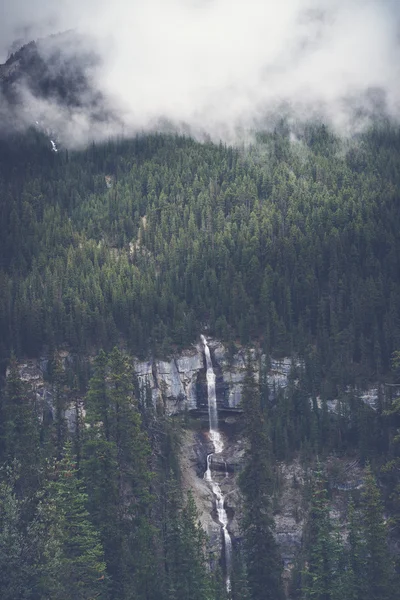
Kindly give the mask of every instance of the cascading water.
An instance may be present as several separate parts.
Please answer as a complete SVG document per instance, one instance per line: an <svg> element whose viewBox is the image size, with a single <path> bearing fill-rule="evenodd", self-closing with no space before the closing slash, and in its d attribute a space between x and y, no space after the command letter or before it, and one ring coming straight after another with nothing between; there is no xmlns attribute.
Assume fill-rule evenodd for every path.
<svg viewBox="0 0 400 600"><path fill-rule="evenodd" d="M223 452L223 441L218 428L218 416L216 399L215 376L211 359L210 350L206 338L202 334L201 338L204 348L206 363L206 370L208 397L209 427L210 438L214 446L214 452L207 455L207 469L203 478L210 483L211 488L216 500L216 504L218 519L222 529L225 561L226 581L227 590L230 591L230 572L231 566L232 544L231 538L227 527L228 523L228 519L226 511L224 507L224 497L218 483L213 479L211 469L212 455ZM225 465L225 477L227 474L227 470Z"/></svg>

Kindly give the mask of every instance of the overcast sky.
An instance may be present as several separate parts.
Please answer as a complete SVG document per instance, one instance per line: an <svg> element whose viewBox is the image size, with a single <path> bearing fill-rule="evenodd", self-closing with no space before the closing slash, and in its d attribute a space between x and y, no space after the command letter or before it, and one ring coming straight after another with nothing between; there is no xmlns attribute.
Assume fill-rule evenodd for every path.
<svg viewBox="0 0 400 600"><path fill-rule="evenodd" d="M0 58L4 61L15 39L27 40L72 28L95 39L104 63L96 75L98 86L113 98L127 124L133 127L144 127L161 117L182 122L223 135L239 126L251 126L255 119L283 102L304 118L318 111L344 129L352 124L349 106L371 108L377 97L391 115L400 116L400 1L393 0L108 0L0 0Z"/></svg>

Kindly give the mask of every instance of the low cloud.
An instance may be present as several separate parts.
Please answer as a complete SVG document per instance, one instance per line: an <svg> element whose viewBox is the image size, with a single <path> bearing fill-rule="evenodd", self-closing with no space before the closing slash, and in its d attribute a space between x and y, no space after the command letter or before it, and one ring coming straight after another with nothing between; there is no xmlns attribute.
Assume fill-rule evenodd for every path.
<svg viewBox="0 0 400 600"><path fill-rule="evenodd" d="M282 108L294 118L306 119L317 115L344 131L361 126L373 115L384 113L394 118L400 117L400 56L398 3L390 0L277 0L141 0L88 1L84 5L76 0L36 1L16 0L0 26L1 49L4 59L14 39L26 40L71 28L83 35L87 45L99 55L101 63L89 70L90 77L118 118L98 125L98 135L121 131L137 131L169 123L197 134L205 133L215 138L234 139L238 131L251 129ZM84 105L74 115L81 137L93 135L92 126ZM58 106L44 106L60 123L65 117Z"/></svg>

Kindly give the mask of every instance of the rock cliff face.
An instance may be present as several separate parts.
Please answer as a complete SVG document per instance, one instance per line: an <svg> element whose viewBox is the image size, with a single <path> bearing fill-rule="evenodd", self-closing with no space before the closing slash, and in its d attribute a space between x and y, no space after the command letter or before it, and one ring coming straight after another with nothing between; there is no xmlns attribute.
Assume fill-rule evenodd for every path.
<svg viewBox="0 0 400 600"><path fill-rule="evenodd" d="M143 402L150 398L154 407L161 407L169 416L185 411L207 411L206 365L202 346L200 342L169 360L155 360L140 361L134 358L133 363L139 395ZM266 364L266 356L254 349L247 350L241 349L231 356L223 343L214 340L209 343L216 377L216 391L218 408L222 410L241 410L243 380L245 376L247 357L250 356L255 368L255 376L258 377L259 367ZM46 380L48 361L46 357L20 361L20 373L24 381L30 384L43 411L52 409L52 387ZM292 358L284 358L280 360L271 359L267 373L267 380L272 394L279 388L284 389L287 385L292 363ZM67 351L61 351L60 359L67 364L72 358ZM71 427L74 421L71 416Z"/></svg>
<svg viewBox="0 0 400 600"><path fill-rule="evenodd" d="M134 366L138 381L141 394L145 395L150 392L154 405L161 404L167 413L171 415L187 410L207 409L207 389L206 385L204 356L202 347L200 343L169 361L134 361ZM256 377L258 374L260 365L266 365L266 356L254 349L246 350L240 350L231 356L225 346L217 340L209 343L216 377L216 389L218 406L222 409L240 409L242 397L242 389L246 368L247 357L249 356L256 367ZM292 364L292 358L284 358L280 360L271 359L267 375L268 384L272 392L286 387Z"/></svg>
<svg viewBox="0 0 400 600"><path fill-rule="evenodd" d="M213 450L208 438L208 423L205 416L201 426L201 430L187 430L184 435L181 454L182 479L185 490L192 492L197 508L201 524L209 539L209 553L218 560L221 551L222 537L221 528L215 506L215 499L209 485L204 478L206 468L207 454ZM227 417L228 423L220 418L220 427L224 445L223 452L214 457L212 465L213 477L220 487L225 499L225 509L229 520L228 528L234 543L240 536L239 522L240 510L240 495L238 487L238 478L242 465L245 449L245 443L243 438L240 434L240 415Z"/></svg>
<svg viewBox="0 0 400 600"><path fill-rule="evenodd" d="M154 407L161 407L169 416L185 411L207 411L207 395L206 372L202 345L199 343L168 360L154 360L140 361L133 358L133 364L139 394L143 401L150 398ZM215 340L209 342L214 370L216 375L216 391L218 407L222 410L241 410L243 380L245 376L246 366L249 355L255 369L255 375L258 379L260 368L264 368L271 397L275 397L279 389L283 390L287 387L292 366L300 364L298 360L290 357L279 359L270 358L267 363L267 357L255 349L240 349L232 355L221 342ZM51 387L45 380L48 362L46 357L20 362L20 372L23 379L32 385L40 402L43 406L51 409L52 392ZM353 391L365 403L375 410L380 390L374 386L365 390L357 389ZM337 400L333 400L328 402L328 410L335 413ZM67 362L70 358L69 352L60 352L62 359ZM318 396L317 403L322 404Z"/></svg>
<svg viewBox="0 0 400 600"><path fill-rule="evenodd" d="M291 569L301 548L304 529L309 511L309 486L311 473L306 470L299 460L296 459L288 463L277 463L275 473L275 484L272 499L273 514L275 525L274 536L280 547L285 569L285 578L289 577ZM186 430L181 450L182 481L185 489L193 493L202 526L208 537L210 555L218 559L221 551L222 538L221 529L215 509L215 501L211 490L204 478L207 454L213 450L208 439L208 429L207 415L196 419L197 428ZM239 488L239 476L244 464L246 445L242 430L242 419L239 413L225 413L226 417L221 414L219 424L224 446L223 452L213 457L213 475L220 487L225 499L225 508L228 518L228 528L234 545L241 542L240 522L242 499ZM347 509L349 494L363 486L365 475L357 460L341 457L328 457L323 465L331 492L330 510L331 516L336 521L340 531L346 536Z"/></svg>
<svg viewBox="0 0 400 600"><path fill-rule="evenodd" d="M141 394L146 394L149 389L154 405L162 404L168 414L175 414L186 409L192 410L197 408L197 395L196 391L198 374L204 370L203 357L197 346L180 356L169 361L162 361L158 360L141 362L134 360L134 368L138 381Z"/></svg>

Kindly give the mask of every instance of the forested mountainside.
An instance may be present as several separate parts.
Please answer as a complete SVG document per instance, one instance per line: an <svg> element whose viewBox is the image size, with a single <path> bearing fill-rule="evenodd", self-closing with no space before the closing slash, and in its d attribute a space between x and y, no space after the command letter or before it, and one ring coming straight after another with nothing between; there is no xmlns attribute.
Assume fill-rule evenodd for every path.
<svg viewBox="0 0 400 600"><path fill-rule="evenodd" d="M301 600L383 600L399 597L398 551L399 533L398 461L400 313L400 129L384 122L351 140L339 139L325 125L306 125L294 134L284 121L273 132L256 134L251 147L234 148L172 135L143 135L130 140L114 140L76 152L55 146L37 129L0 139L0 356L5 377L1 394L0 447L0 596L5 599L220 600L277 600L286 596ZM169 357L197 342L203 333L223 341L233 357L237 349L255 348L265 357L295 356L286 390L269 390L265 364L248 351L236 435L245 441L238 482L242 503L240 534L233 537L228 587L225 558L209 554L192 495L183 493L179 446L188 431L207 437L200 420L186 413L173 417L152 404L150 390L139 390L132 368L132 358ZM302 481L293 480L306 521L296 559L285 572L273 530L273 515L279 511L280 468L294 460L302 465ZM47 408L39 403L34 387L22 379L18 361L28 357L46 361L45 376L52 398ZM360 467L362 479L345 491L341 520L332 511L335 474L343 457ZM378 388L377 402L372 408L353 393L356 386L367 386L372 381ZM217 360L210 354L206 376ZM65 414L75 412L72 427Z"/></svg>
<svg viewBox="0 0 400 600"><path fill-rule="evenodd" d="M44 346L56 347L65 342L78 353L94 346L112 347L122 334L134 353L145 357L151 351L165 356L173 347L182 347L193 341L205 325L219 338L246 343L257 338L266 350L280 353L296 351L313 361L316 379L328 378L336 385L347 383L360 374L378 377L389 369L391 355L400 345L399 299L399 173L400 131L382 126L347 144L334 137L324 126L307 127L301 140L292 143L284 131L259 136L258 143L245 152L179 137L155 135L90 147L83 152L51 151L50 142L34 131L1 144L1 357L8 357L12 348L19 354L37 355Z"/></svg>

